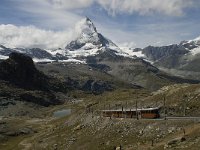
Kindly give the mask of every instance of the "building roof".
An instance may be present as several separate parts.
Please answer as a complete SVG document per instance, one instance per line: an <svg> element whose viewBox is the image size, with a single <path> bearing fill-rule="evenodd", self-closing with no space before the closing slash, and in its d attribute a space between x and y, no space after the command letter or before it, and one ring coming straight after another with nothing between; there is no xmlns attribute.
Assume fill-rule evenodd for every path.
<svg viewBox="0 0 200 150"><path fill-rule="evenodd" d="M158 110L161 108L159 107L156 107L152 108L138 108L137 111L147 111L150 110L148 111L153 110ZM100 111L109 112L115 112L122 111L122 109L114 109L112 110L102 110ZM136 108L132 108L134 109L123 109L123 111L136 111Z"/></svg>

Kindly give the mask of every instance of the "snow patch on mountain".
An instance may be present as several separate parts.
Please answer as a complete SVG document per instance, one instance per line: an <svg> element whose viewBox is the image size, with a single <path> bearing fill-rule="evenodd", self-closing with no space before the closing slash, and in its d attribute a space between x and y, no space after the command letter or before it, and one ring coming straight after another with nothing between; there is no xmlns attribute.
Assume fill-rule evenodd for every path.
<svg viewBox="0 0 200 150"><path fill-rule="evenodd" d="M135 56L141 58L145 58L145 55L141 52L143 51L134 51L134 49L127 47L120 47L120 49L130 57L134 57Z"/></svg>
<svg viewBox="0 0 200 150"><path fill-rule="evenodd" d="M76 57L80 57L83 56L84 57L97 55L99 51L103 51L103 48L98 49L98 48L95 47L95 48L85 50L84 48L79 49L75 51L69 51L68 49L66 56L68 57L72 57L72 58Z"/></svg>
<svg viewBox="0 0 200 150"><path fill-rule="evenodd" d="M55 60L48 59L44 59L32 58L34 62L38 63L39 62L55 62Z"/></svg>
<svg viewBox="0 0 200 150"><path fill-rule="evenodd" d="M200 36L192 40L187 41L184 43L182 44L188 44L189 47L191 47L193 48L189 50L190 52L190 54L195 55L200 53Z"/></svg>
<svg viewBox="0 0 200 150"><path fill-rule="evenodd" d="M60 60L57 62L66 62L80 64L86 64L86 61L84 60L80 60L72 58L65 60Z"/></svg>
<svg viewBox="0 0 200 150"><path fill-rule="evenodd" d="M196 55L200 53L200 47L196 47L198 48L195 48L190 51L192 55Z"/></svg>
<svg viewBox="0 0 200 150"><path fill-rule="evenodd" d="M0 55L0 59L5 60L3 59L8 59L9 57L10 56L6 56Z"/></svg>
<svg viewBox="0 0 200 150"><path fill-rule="evenodd" d="M57 54L59 54L65 56L66 52L65 53L65 49L58 48L60 49L50 50L45 50L48 52L52 55L55 56Z"/></svg>
<svg viewBox="0 0 200 150"><path fill-rule="evenodd" d="M184 44L188 44L193 45L200 46L200 36L192 40L187 41L186 40Z"/></svg>
<svg viewBox="0 0 200 150"><path fill-rule="evenodd" d="M191 42L192 41L196 42L200 42L200 36L192 40L189 41Z"/></svg>

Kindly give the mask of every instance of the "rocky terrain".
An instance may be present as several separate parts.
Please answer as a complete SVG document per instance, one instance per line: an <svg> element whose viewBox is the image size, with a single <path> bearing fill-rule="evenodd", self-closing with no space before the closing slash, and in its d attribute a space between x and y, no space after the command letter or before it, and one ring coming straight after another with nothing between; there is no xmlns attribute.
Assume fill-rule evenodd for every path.
<svg viewBox="0 0 200 150"><path fill-rule="evenodd" d="M118 90L114 92L107 92L101 95L81 95L81 101L79 95L75 95L78 97L64 104L47 108L42 110L44 116L36 117L17 117L1 118L0 127L1 139L0 148L3 149L60 149L104 149L109 150L116 149L120 147L125 150L148 149L160 150L163 149L191 149L198 150L200 141L199 136L199 119L172 120L157 119L152 120L140 119L142 120L119 118L108 118L102 117L98 110L109 107L113 108L122 106L127 107L134 106L136 100L138 100L139 107L158 106L163 106L163 101L159 96L167 93L166 98L166 104L169 111L173 105L176 111L175 116L179 113L179 116L183 116L181 107L183 106L180 98L185 95L180 91L190 89L187 92L189 104L187 102L187 115L198 116L198 111L200 106L198 103L198 97L196 93L200 89L199 85L175 85L173 86L168 86L154 93L149 93L148 91L139 89L129 89ZM58 110L69 109L70 108L73 112L61 118L56 118L51 114ZM168 115L172 115L170 110ZM158 102L153 102L154 100Z"/></svg>
<svg viewBox="0 0 200 150"><path fill-rule="evenodd" d="M79 149L92 150L97 149L114 150L139 150L152 149L156 150L169 149L189 149L199 150L200 140L200 112L200 99L199 70L198 66L199 58L199 39L188 41L184 41L179 44L175 44L167 46L157 47L149 46L143 49L134 49L124 50L98 32L92 21L88 17L80 22L81 28L80 34L77 38L66 44L65 48L46 50L38 48L8 48L0 44L0 149L6 150L17 149L32 150L49 149L70 150ZM140 109L152 107L159 107L160 118L156 119L141 119L115 118L111 117L107 118L102 116L101 110L106 109L129 109L136 108L136 104Z"/></svg>
<svg viewBox="0 0 200 150"><path fill-rule="evenodd" d="M18 53L11 53L8 59L0 63L0 71L1 91L0 93L3 101L4 99L5 103L2 101L2 105L12 104L12 100L19 100L26 101L38 104L44 106L46 106L58 104L62 104L67 97L67 93L72 90L80 90L94 93L99 94L105 91L114 89L111 84L104 81L98 80L83 80L85 81L74 80L69 77L63 78L61 79L57 76L48 76L43 73L36 68L31 58L28 56ZM57 72L55 70L53 73Z"/></svg>
<svg viewBox="0 0 200 150"><path fill-rule="evenodd" d="M66 92L67 89L65 85L60 81L56 79L51 78L47 76L43 73L36 69L35 65L30 57L19 53L12 53L9 55L9 59L5 60L0 63L0 74L1 90L0 94L2 99L12 101L12 100L16 100L21 101L19 100L35 103L43 106L47 106L57 104L62 104L63 100L58 99L56 95L57 92ZM3 105L7 104L2 102L2 106Z"/></svg>
<svg viewBox="0 0 200 150"><path fill-rule="evenodd" d="M123 107L128 108L134 108L137 99L139 107L161 107L161 117L163 117L163 97L166 99L167 116L191 116L195 117L199 116L199 93L200 85L183 84L169 85L151 93L149 90L135 84L131 84L118 76L116 74L115 68L119 68L119 65L127 64L133 65L134 70L141 69L145 63L147 67L153 74L160 71L148 63L144 62L140 59L134 61L125 59L121 57L121 63L118 64L114 58L108 61L108 57L99 56L94 58L92 56L88 61L88 65L84 64L68 63L60 63L34 64L30 57L16 53L12 53L8 59L0 63L1 69L1 105L0 136L1 140L0 145L0 149L92 149L116 149L121 146L124 149L171 149L175 148L184 149L192 148L199 149L199 119L167 120L162 119L154 120L145 120L106 118L102 117L98 110L111 108L114 109ZM54 111L69 109L73 111L69 114L61 118L53 117ZM173 82L166 84L172 84ZM44 85L39 83L45 83Z"/></svg>
<svg viewBox="0 0 200 150"><path fill-rule="evenodd" d="M199 79L199 55L200 51L199 50L200 43L199 36L198 38L188 41L183 41L178 44L173 44L166 46L154 47L156 46L150 46L146 47L143 49L138 48L133 50L133 51L143 53L142 57L146 60L150 61L153 65L164 71L174 75L176 75L187 78L194 79Z"/></svg>

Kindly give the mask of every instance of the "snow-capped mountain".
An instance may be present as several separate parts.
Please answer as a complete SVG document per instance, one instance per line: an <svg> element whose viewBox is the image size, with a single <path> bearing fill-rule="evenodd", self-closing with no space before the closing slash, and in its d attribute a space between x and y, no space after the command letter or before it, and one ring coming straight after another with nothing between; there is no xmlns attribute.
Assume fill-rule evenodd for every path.
<svg viewBox="0 0 200 150"><path fill-rule="evenodd" d="M124 52L115 44L110 40L106 38L100 33L99 34L95 26L92 21L88 18L84 18L79 24L79 27L81 30L80 34L78 38L70 42L65 48L65 52L68 57L82 57L93 56L108 50L112 50L116 55L121 55L128 56L128 54Z"/></svg>
<svg viewBox="0 0 200 150"><path fill-rule="evenodd" d="M172 74L179 75L187 78L196 79L200 80L199 76L200 72L200 37L197 38L193 40L183 41L178 44L173 44L165 46L149 46L142 49L140 48L133 49L133 53L131 54L137 54L137 57L144 59L144 60L149 62L156 67Z"/></svg>
<svg viewBox="0 0 200 150"><path fill-rule="evenodd" d="M172 56L185 56L185 55L189 56L193 55L194 56L200 54L200 37L196 38L197 39L187 41L183 41L178 44L173 44L165 46L148 46L142 49L140 48L132 49L134 48L120 48L125 52L132 56L135 55L140 58L142 58L146 59L155 63L158 61L162 60L164 58Z"/></svg>
<svg viewBox="0 0 200 150"><path fill-rule="evenodd" d="M190 51L190 54L195 55L200 53L200 37L198 37L192 40L186 41L181 42L180 44Z"/></svg>
<svg viewBox="0 0 200 150"><path fill-rule="evenodd" d="M145 56L139 48L139 50L126 46L120 46L120 48L124 53L128 54L129 57L135 57L133 56L141 58L145 58Z"/></svg>
<svg viewBox="0 0 200 150"><path fill-rule="evenodd" d="M24 53L32 57L34 61L52 61L79 62L83 62L86 57L93 56L100 54L100 53L109 52L109 54L127 57L133 57L135 53L133 54L128 52L128 51L120 49L117 45L110 40L105 37L100 33L97 30L94 24L89 18L85 18L78 23L76 28L78 28L79 32L77 38L73 40L69 43L66 43L66 47L64 48L60 48L52 50L48 50L37 48L8 48L2 45L0 47L0 59L6 59L11 52L17 52Z"/></svg>

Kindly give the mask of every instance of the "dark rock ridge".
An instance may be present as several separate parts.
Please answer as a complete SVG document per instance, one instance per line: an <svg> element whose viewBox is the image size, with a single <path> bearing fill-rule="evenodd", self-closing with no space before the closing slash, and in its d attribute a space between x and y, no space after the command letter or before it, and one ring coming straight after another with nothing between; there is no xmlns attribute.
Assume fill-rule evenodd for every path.
<svg viewBox="0 0 200 150"><path fill-rule="evenodd" d="M13 50L2 45L0 45L0 49L1 49L0 51L0 55L6 56L10 56L8 55L13 52Z"/></svg>
<svg viewBox="0 0 200 150"><path fill-rule="evenodd" d="M23 54L18 53L14 52L9 55L9 59L6 60L0 63L0 79L8 81L14 84L27 89L38 89L47 90L48 88L48 77L36 69L36 68L31 58L30 57Z"/></svg>
<svg viewBox="0 0 200 150"><path fill-rule="evenodd" d="M2 101L0 104L1 107L5 107L8 105L15 105L15 101L22 101L34 103L44 106L54 105L58 104L62 104L62 103L69 98L65 95L71 90L80 90L91 93L96 94L100 94L105 91L109 91L113 89L111 83L100 81L88 80L83 83L78 80L75 80L68 77L64 80L59 80L56 78L51 77L46 75L42 72L37 69L33 61L29 56L19 53L14 52L10 54L8 59L0 62L0 100Z"/></svg>
<svg viewBox="0 0 200 150"><path fill-rule="evenodd" d="M56 91L66 91L66 89L65 85L61 82L55 79L52 79L47 76L41 72L37 70L31 58L30 57L23 54L17 53L12 53L9 55L9 59L5 60L0 63L0 99L6 99L31 102L34 103L44 106L59 104L63 103L63 100L58 99L56 95Z"/></svg>

